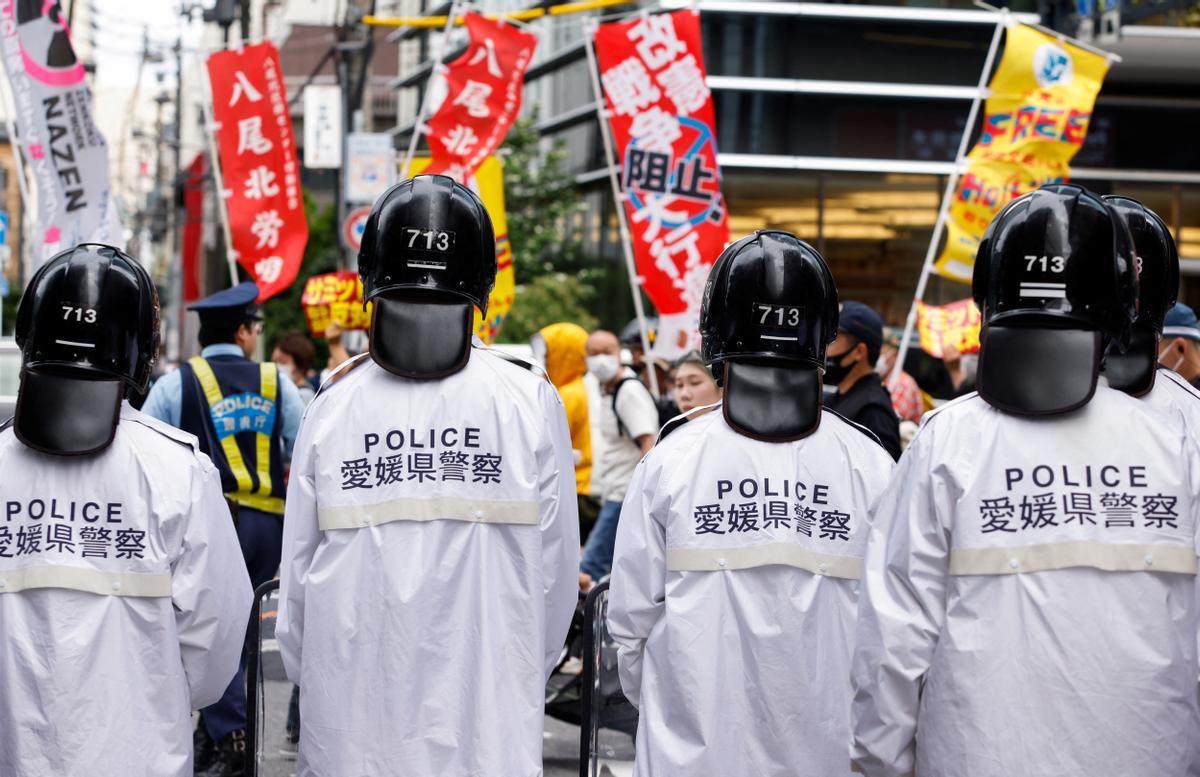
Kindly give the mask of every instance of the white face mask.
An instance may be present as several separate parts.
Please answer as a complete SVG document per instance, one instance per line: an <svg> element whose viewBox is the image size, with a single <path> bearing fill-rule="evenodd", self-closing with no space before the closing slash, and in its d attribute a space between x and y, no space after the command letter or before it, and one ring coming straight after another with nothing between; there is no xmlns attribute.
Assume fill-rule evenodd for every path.
<svg viewBox="0 0 1200 777"><path fill-rule="evenodd" d="M601 384L607 383L617 376L620 366L619 362L616 356L609 354L599 354L592 356L586 357L587 370L592 373Z"/></svg>

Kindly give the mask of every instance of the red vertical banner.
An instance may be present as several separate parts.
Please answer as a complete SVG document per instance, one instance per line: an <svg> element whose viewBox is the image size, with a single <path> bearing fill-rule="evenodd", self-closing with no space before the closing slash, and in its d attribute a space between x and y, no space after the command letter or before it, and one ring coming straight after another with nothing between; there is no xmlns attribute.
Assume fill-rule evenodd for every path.
<svg viewBox="0 0 1200 777"><path fill-rule="evenodd" d="M638 272L645 290L660 315L655 351L669 357L698 346L698 320L705 282L712 264L729 239L726 209L721 192L713 102L706 80L698 12L686 10L641 16L625 21L600 25L595 36L596 53L608 116L613 133Z"/></svg>
<svg viewBox="0 0 1200 777"><path fill-rule="evenodd" d="M238 262L250 273L259 286L260 302L286 289L293 282L300 267L309 232L301 196L296 148L277 51L273 44L264 42L238 50L222 51L209 56L207 66L212 90L213 106L229 222Z"/></svg>
<svg viewBox="0 0 1200 777"><path fill-rule="evenodd" d="M444 174L464 183L499 146L516 117L521 105L523 76L532 58L537 42L536 36L521 31L499 20L488 20L478 14L470 13L463 18L471 39L466 52L447 66L445 75L449 90L439 109L427 124L432 163L425 172Z"/></svg>
<svg viewBox="0 0 1200 777"><path fill-rule="evenodd" d="M187 168L187 174L184 192L184 217L182 245L183 302L192 302L198 300L201 295L200 270L201 266L202 234L204 219L204 189L206 165L205 155L199 152Z"/></svg>

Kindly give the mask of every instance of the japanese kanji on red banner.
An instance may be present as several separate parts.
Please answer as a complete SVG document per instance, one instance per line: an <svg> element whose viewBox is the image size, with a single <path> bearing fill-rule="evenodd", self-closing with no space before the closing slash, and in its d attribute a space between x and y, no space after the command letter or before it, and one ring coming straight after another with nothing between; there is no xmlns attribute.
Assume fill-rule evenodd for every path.
<svg viewBox="0 0 1200 777"><path fill-rule="evenodd" d="M273 44L266 42L234 50L217 52L209 57L207 64L210 81L228 215L237 261L253 276L260 289L260 302L282 291L293 282L301 264L308 233L300 187L296 148L277 51Z"/></svg>
<svg viewBox="0 0 1200 777"><path fill-rule="evenodd" d="M521 105L523 77L535 50L537 38L498 20L488 20L478 14L470 13L463 17L471 40L466 52L447 66L448 93L440 108L428 122L428 141L433 161L425 172L445 174L463 183L499 147L515 118Z"/></svg>
<svg viewBox="0 0 1200 777"><path fill-rule="evenodd" d="M596 54L618 156L638 273L660 317L655 351L665 356L677 355L699 345L698 320L704 286L712 264L729 239L726 209L721 192L713 102L706 81L698 13L688 9L671 13L653 14L599 26L595 36Z"/></svg>
<svg viewBox="0 0 1200 777"><path fill-rule="evenodd" d="M322 337L330 323L337 323L343 330L369 329L371 317L371 304L364 306L361 280L356 272L345 270L308 277L301 301L311 334Z"/></svg>

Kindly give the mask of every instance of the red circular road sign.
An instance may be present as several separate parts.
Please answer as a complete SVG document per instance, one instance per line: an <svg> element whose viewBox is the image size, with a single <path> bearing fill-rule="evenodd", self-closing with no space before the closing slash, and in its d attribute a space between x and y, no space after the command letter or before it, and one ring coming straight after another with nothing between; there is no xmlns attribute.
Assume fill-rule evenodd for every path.
<svg viewBox="0 0 1200 777"><path fill-rule="evenodd" d="M362 238L366 223L371 212L371 206L362 206L349 213L342 227L342 234L347 246L356 251L360 250Z"/></svg>

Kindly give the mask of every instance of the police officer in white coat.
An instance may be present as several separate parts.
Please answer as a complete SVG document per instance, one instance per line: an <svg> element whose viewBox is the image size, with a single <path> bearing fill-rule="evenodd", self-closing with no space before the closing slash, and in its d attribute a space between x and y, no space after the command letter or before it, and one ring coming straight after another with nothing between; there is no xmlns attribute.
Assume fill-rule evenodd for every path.
<svg viewBox="0 0 1200 777"><path fill-rule="evenodd" d="M0 429L0 773L6 777L86 776L91 777L186 777L192 774L191 712L219 698L237 667L252 594L218 473L192 437L139 412L123 401L127 388L144 392L157 351L159 310L155 287L143 267L113 247L87 243L53 257L33 275L18 309L16 337L24 358L15 418Z"/></svg>
<svg viewBox="0 0 1200 777"><path fill-rule="evenodd" d="M700 313L703 356L724 388L722 410L692 419L654 447L635 472L619 522L608 614L609 631L617 645L621 689L640 710L634 772L639 777L827 777L846 774L849 760L849 669L869 507L885 486L894 461L871 434L820 405L825 348L837 335L838 299L832 276L817 251L787 232L760 231L729 246L713 264Z"/></svg>
<svg viewBox="0 0 1200 777"><path fill-rule="evenodd" d="M298 774L325 777L431 776L534 777L542 773L544 685L560 652L577 601L578 535L572 447L563 407L551 382L488 351L471 334L474 308L485 309L496 271L494 231L483 205L473 192L443 176L419 176L396 185L378 199L366 226L358 263L367 298L373 301L370 349L341 380L325 387L307 409L295 450L287 498L277 638L288 676L300 686L301 729Z"/></svg>
<svg viewBox="0 0 1200 777"><path fill-rule="evenodd" d="M1165 315L1177 302L1179 267L1177 248L1168 228L1158 215L1135 199L1111 195L1104 198L1128 226L1134 242L1139 280L1139 305L1130 345L1124 352L1112 348L1107 356L1104 370L1111 386L1141 399L1152 407L1180 419L1194 436L1200 434L1200 393L1176 373L1158 364Z"/></svg>
<svg viewBox="0 0 1200 777"><path fill-rule="evenodd" d="M1098 379L1105 344L1127 345L1135 315L1136 287L1131 236L1117 213L1098 197L1074 185L1037 190L1010 203L992 222L977 255L973 292L983 316L978 390L928 415L874 514L853 672L856 770L873 777L1012 777L1200 776L1200 711L1197 707L1197 510L1200 505L1200 458L1194 441L1156 412Z"/></svg>

